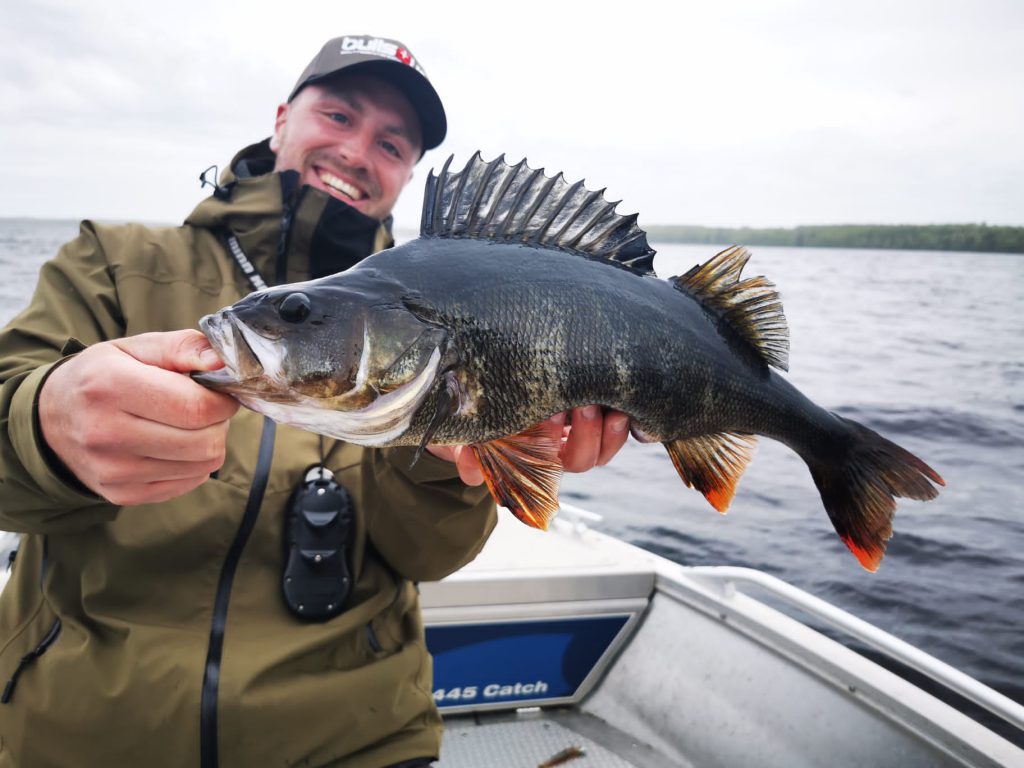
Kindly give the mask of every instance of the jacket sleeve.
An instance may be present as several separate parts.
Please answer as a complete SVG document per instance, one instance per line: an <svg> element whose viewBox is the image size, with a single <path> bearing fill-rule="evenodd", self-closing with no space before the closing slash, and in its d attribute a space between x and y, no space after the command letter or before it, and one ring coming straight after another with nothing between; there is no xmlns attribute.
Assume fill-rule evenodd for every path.
<svg viewBox="0 0 1024 768"><path fill-rule="evenodd" d="M413 468L409 468L415 451L411 447L364 451L364 482L373 482L378 503L368 522L370 537L376 549L399 574L413 581L439 580L471 561L479 552L496 524L496 507L486 486L468 487L459 478L453 464L425 452Z"/></svg>
<svg viewBox="0 0 1024 768"><path fill-rule="evenodd" d="M19 532L40 533L73 531L115 517L117 508L89 491L64 469L43 441L38 418L38 396L50 371L88 344L124 335L116 291L109 266L92 225L84 221L78 238L64 246L56 257L41 267L37 287L29 305L0 332L0 529Z"/></svg>

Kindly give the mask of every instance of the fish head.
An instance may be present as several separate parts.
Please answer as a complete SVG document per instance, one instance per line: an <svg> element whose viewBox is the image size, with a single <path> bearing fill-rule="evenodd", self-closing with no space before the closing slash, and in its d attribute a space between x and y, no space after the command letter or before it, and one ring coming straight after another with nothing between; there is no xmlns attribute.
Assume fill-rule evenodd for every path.
<svg viewBox="0 0 1024 768"><path fill-rule="evenodd" d="M382 429L393 439L397 421L406 425L438 378L448 335L441 326L428 322L410 309L401 286L389 280L344 279L350 272L334 276L256 291L233 305L201 319L199 325L225 364L221 370L192 374L194 379L208 387L233 395L245 405L277 420L362 444L376 444L364 438L386 439L374 429ZM327 413L348 415L337 425ZM355 434L350 428L361 425Z"/></svg>

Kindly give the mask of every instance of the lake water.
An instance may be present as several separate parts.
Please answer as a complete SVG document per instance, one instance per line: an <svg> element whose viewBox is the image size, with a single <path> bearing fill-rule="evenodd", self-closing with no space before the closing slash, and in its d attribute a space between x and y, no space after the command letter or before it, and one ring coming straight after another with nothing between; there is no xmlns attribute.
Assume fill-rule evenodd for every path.
<svg viewBox="0 0 1024 768"><path fill-rule="evenodd" d="M719 515L694 491L682 486L662 446L629 443L611 465L563 481L562 498L603 515L599 528L687 565L741 565L762 569L856 614L1024 703L1024 256L993 254L754 247L747 275L764 274L776 283L782 296L791 334L790 381L819 404L873 428L923 458L945 478L947 486L934 502L901 501L887 555L878 574L864 572L833 532L804 463L784 446L763 439L727 516ZM6 322L29 298L39 265L78 230L74 222L0 220L0 321ZM656 245L658 274L678 274L715 253L714 246Z"/></svg>

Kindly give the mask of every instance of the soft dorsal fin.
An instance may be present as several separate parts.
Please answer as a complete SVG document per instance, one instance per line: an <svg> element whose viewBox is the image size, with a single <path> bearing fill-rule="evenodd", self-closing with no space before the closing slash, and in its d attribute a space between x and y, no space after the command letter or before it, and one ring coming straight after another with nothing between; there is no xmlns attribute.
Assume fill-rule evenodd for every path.
<svg viewBox="0 0 1024 768"><path fill-rule="evenodd" d="M514 165L506 163L503 155L490 162L485 162L478 151L461 172L448 171L453 157L449 157L438 176L431 172L427 179L421 223L421 235L425 237L474 238L508 242L524 242L579 253L590 257L611 261L640 273L653 275L654 250L648 245L646 234L637 224L637 214L624 216L614 212L618 203L604 200L603 190L589 191L582 181L569 185L561 174L551 177L544 176L543 169L530 170L525 159Z"/></svg>
<svg viewBox="0 0 1024 768"><path fill-rule="evenodd" d="M725 320L738 335L748 342L766 363L784 371L788 371L789 333L780 298L773 283L760 276L740 280L741 272L751 255L746 248L734 246L720 252L704 264L695 266L684 275L670 278L675 287L693 296Z"/></svg>

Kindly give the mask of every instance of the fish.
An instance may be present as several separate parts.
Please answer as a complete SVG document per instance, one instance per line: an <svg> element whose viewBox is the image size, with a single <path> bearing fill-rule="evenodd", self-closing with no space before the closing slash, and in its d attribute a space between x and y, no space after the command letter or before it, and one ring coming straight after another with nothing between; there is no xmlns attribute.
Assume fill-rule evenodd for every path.
<svg viewBox="0 0 1024 768"><path fill-rule="evenodd" d="M200 320L200 326L226 365L220 370L193 374L194 379L279 422L364 446L415 446L414 464L428 444L469 445L480 460L486 484L497 502L530 526L545 528L558 508L560 438L539 425L551 415L592 403L628 414L633 438L663 444L683 484L702 493L715 510L727 511L759 436L782 442L805 460L835 531L865 569L876 571L892 533L896 498L934 499L944 479L923 461L871 429L813 403L784 378L789 362L789 333L777 287L762 276L741 275L752 254L743 246L731 246L682 274L663 280L653 270L654 251L634 214L624 215L599 191L501 156L487 162L478 151L461 171L450 170L453 157L427 178L419 237L373 255L346 271L313 280L266 288Z"/></svg>

